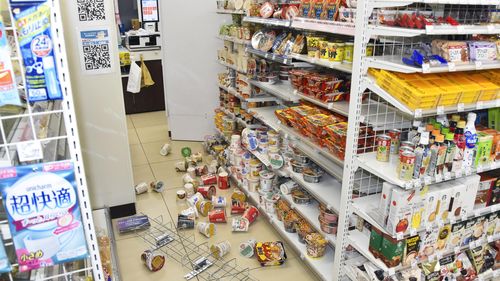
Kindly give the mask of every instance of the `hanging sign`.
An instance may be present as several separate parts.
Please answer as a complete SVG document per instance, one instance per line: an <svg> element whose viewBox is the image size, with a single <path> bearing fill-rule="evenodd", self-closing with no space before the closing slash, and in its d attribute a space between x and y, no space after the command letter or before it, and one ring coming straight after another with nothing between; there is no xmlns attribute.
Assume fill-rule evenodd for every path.
<svg viewBox="0 0 500 281"><path fill-rule="evenodd" d="M141 8L142 22L157 22L159 21L158 0L141 0Z"/></svg>
<svg viewBox="0 0 500 281"><path fill-rule="evenodd" d="M109 29L106 27L79 31L80 35L80 55L82 71L86 74L103 74L112 72L112 56L113 56Z"/></svg>
<svg viewBox="0 0 500 281"><path fill-rule="evenodd" d="M20 271L25 271L86 258L88 254L77 193L73 164L69 161L61 161L0 169L0 186L2 193L4 206L6 210Z"/></svg>

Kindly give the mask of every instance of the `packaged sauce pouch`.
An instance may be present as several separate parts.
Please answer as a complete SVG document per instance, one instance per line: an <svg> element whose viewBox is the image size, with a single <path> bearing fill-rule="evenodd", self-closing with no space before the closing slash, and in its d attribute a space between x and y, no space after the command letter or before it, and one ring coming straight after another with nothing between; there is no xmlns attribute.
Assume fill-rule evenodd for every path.
<svg viewBox="0 0 500 281"><path fill-rule="evenodd" d="M27 97L29 102L62 99L62 93L58 77L56 65L56 58L54 52L54 47L53 36L51 30L51 8L48 1L39 1L21 2L11 0L11 7L19 42L23 63L25 70Z"/></svg>

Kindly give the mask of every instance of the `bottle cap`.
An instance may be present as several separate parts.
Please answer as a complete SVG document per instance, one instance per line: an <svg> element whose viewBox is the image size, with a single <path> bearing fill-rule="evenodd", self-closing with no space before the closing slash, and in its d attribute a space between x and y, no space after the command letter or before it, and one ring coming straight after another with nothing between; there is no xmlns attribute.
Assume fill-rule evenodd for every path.
<svg viewBox="0 0 500 281"><path fill-rule="evenodd" d="M435 137L436 138L435 141L440 143L444 142L444 135L440 134Z"/></svg>
<svg viewBox="0 0 500 281"><path fill-rule="evenodd" d="M441 130L442 126L442 124L440 123L435 123L434 125L434 129L438 129Z"/></svg>
<svg viewBox="0 0 500 281"><path fill-rule="evenodd" d="M450 131L451 130L447 127L443 127L441 130L441 134L445 135L446 136Z"/></svg>
<svg viewBox="0 0 500 281"><path fill-rule="evenodd" d="M457 127L457 128L461 128L464 129L466 125L466 122L464 120L460 120L459 122L458 120Z"/></svg>
<svg viewBox="0 0 500 281"><path fill-rule="evenodd" d="M446 136L446 140L451 141L455 140L454 139L454 133L447 133Z"/></svg>
<svg viewBox="0 0 500 281"><path fill-rule="evenodd" d="M460 115L456 114L455 114L453 115L452 116L452 121L459 122L460 120Z"/></svg>
<svg viewBox="0 0 500 281"><path fill-rule="evenodd" d="M436 137L441 134L440 130L438 129L436 129L432 131L432 136Z"/></svg>
<svg viewBox="0 0 500 281"><path fill-rule="evenodd" d="M431 124L427 124L426 127L426 131L431 132L434 128L435 127Z"/></svg>
<svg viewBox="0 0 500 281"><path fill-rule="evenodd" d="M472 122L470 121L475 122L477 116L476 113L472 113L472 112L468 114L468 116L467 121Z"/></svg>

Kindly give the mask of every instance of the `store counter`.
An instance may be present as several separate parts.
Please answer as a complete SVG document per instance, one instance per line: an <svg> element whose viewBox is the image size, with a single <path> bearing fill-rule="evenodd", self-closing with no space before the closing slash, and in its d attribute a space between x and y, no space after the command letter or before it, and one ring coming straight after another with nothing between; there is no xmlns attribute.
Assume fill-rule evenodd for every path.
<svg viewBox="0 0 500 281"><path fill-rule="evenodd" d="M128 82L128 72L130 68L130 65L122 65L121 69L122 71L122 83L126 114L130 114L148 112L165 110L165 101L162 66L162 50L130 51L124 47L120 47L120 52L130 52L130 61L136 61L140 67L141 55L150 73L155 84L149 87L142 88L139 93L131 93L126 91Z"/></svg>

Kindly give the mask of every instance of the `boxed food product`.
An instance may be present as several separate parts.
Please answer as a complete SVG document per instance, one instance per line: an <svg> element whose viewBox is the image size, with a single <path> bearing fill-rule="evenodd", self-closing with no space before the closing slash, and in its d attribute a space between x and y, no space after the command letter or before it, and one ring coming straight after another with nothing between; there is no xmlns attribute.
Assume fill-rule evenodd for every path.
<svg viewBox="0 0 500 281"><path fill-rule="evenodd" d="M341 119L333 115L317 114L313 115L310 115L303 118L304 120L305 125L307 129L308 130L314 134L319 137L322 137L326 135L325 127L332 124L338 123Z"/></svg>
<svg viewBox="0 0 500 281"><path fill-rule="evenodd" d="M476 241L482 239L482 238L485 233L487 225L486 224L486 217L482 216L480 217L475 218L475 223L473 227L472 228L472 238L471 236L472 241Z"/></svg>
<svg viewBox="0 0 500 281"><path fill-rule="evenodd" d="M280 240L275 242L258 242L255 246L255 251L257 259L262 266L269 266L282 265L286 261L287 257L283 243Z"/></svg>
<svg viewBox="0 0 500 281"><path fill-rule="evenodd" d="M422 260L426 260L429 259L427 258L436 254L436 244L438 239L439 227L436 225L432 225L424 232L422 233L421 240L421 245L419 253L419 259Z"/></svg>
<svg viewBox="0 0 500 281"><path fill-rule="evenodd" d="M485 216L485 235L487 236L491 236L495 234L495 231L497 223L498 217L498 213L496 212L492 213L491 213Z"/></svg>
<svg viewBox="0 0 500 281"><path fill-rule="evenodd" d="M459 183L455 181L450 183L453 187L450 193L452 197L450 205L450 214L449 218L452 219L458 220L462 218L463 209L464 201L465 198L470 195L464 193L465 189L465 185L461 184L457 184Z"/></svg>
<svg viewBox="0 0 500 281"><path fill-rule="evenodd" d="M469 47L470 59L470 60L475 61L493 61L497 60L496 48L496 44L494 42L486 41L472 41L468 42Z"/></svg>
<svg viewBox="0 0 500 281"><path fill-rule="evenodd" d="M418 259L418 255L420 251L420 245L421 241L419 235L415 235L410 237L406 239L406 243L405 247L404 252L402 263L403 266L411 266L415 261L416 263Z"/></svg>
<svg viewBox="0 0 500 281"><path fill-rule="evenodd" d="M491 153L493 142L493 135L488 134L484 132L479 132L477 133L478 139L476 145L476 149L475 166L481 166L485 165L491 161Z"/></svg>
<svg viewBox="0 0 500 281"><path fill-rule="evenodd" d="M301 106L290 107L290 114L293 115L296 120L299 120L309 115L319 114L320 113L318 109L317 108L306 105L299 105Z"/></svg>
<svg viewBox="0 0 500 281"><path fill-rule="evenodd" d="M384 235L382 242L381 251L381 260L389 267L396 267L401 263L405 247L405 239L399 240L395 239L388 235Z"/></svg>
<svg viewBox="0 0 500 281"><path fill-rule="evenodd" d="M475 222L476 224L476 220L475 217L464 222L464 228L462 234L461 246L464 247L469 245L469 244L472 240L474 228Z"/></svg>
<svg viewBox="0 0 500 281"><path fill-rule="evenodd" d="M382 254L381 255L383 237L384 235L380 230L375 227L372 227L370 235L369 247L368 250L377 258L379 258Z"/></svg>
<svg viewBox="0 0 500 281"><path fill-rule="evenodd" d="M398 187L387 182L384 182L383 185L380 199L378 209L379 213L380 211L382 221L381 222L384 227L387 223L387 221L391 204L392 192L393 189Z"/></svg>
<svg viewBox="0 0 500 281"><path fill-rule="evenodd" d="M408 233L410 229L410 225L412 217L412 208L414 203L421 199L420 198L415 190L404 190L397 188L392 189L391 201L390 208L388 216L387 224L387 228L391 234L396 235L394 234L400 233L404 234Z"/></svg>
<svg viewBox="0 0 500 281"><path fill-rule="evenodd" d="M451 232L449 242L446 251L448 252L452 252L454 251L456 247L460 247L463 233L465 225L465 222L460 222L453 224L451 228Z"/></svg>
<svg viewBox="0 0 500 281"><path fill-rule="evenodd" d="M420 265L424 276L424 280L429 281L438 281L439 279L440 274L439 265L437 260L433 260L435 261L430 261L424 262Z"/></svg>
<svg viewBox="0 0 500 281"><path fill-rule="evenodd" d="M439 208L437 208L438 212L437 213L437 220L443 221L447 221L449 218L450 206L453 193L453 189L454 187L449 183L445 182L439 191L439 200L438 202Z"/></svg>
<svg viewBox="0 0 500 281"><path fill-rule="evenodd" d="M480 181L476 195L475 199L475 203L474 207L478 209L479 208L483 208L489 205L492 193L491 193L493 185L496 183L497 177L494 176L487 173L484 173L480 175Z"/></svg>
<svg viewBox="0 0 500 281"><path fill-rule="evenodd" d="M439 263L440 271L439 280L453 280L454 278L454 274L456 270L455 259L455 255L450 255L439 259Z"/></svg>
<svg viewBox="0 0 500 281"><path fill-rule="evenodd" d="M441 193L435 186L431 186L427 192L424 197L424 212L422 221L423 221L422 225L427 225L435 223L438 217L439 210L440 206L439 200Z"/></svg>
<svg viewBox="0 0 500 281"><path fill-rule="evenodd" d="M478 175L473 175L466 177L459 180L455 180L454 182L458 181L465 185L465 189L464 194L470 195L471 194L476 194L478 189L480 180L480 176ZM471 216L473 213L475 202L475 196L465 196L464 204L462 209L465 216Z"/></svg>
<svg viewBox="0 0 500 281"><path fill-rule="evenodd" d="M477 274L483 273L484 271L483 264L484 266L485 261L484 256L485 250L483 246L482 245L471 249L466 250L467 255L473 266Z"/></svg>
<svg viewBox="0 0 500 281"><path fill-rule="evenodd" d="M450 238L451 232L451 225L449 224L445 224L447 225L444 225L439 229L438 238L436 245L436 250L438 253L442 252L440 253L444 252L448 245L448 242Z"/></svg>
<svg viewBox="0 0 500 281"><path fill-rule="evenodd" d="M431 42L432 50L433 54L436 54L442 57L448 61L457 64L461 64L469 62L469 56L467 43L462 41L452 41L446 40L436 39Z"/></svg>
<svg viewBox="0 0 500 281"><path fill-rule="evenodd" d="M500 176L498 176L496 180L493 184L491 188L490 197L489 201L488 206L491 206L499 203L500 201ZM495 171L490 172L492 173L488 173L491 175L495 175Z"/></svg>

